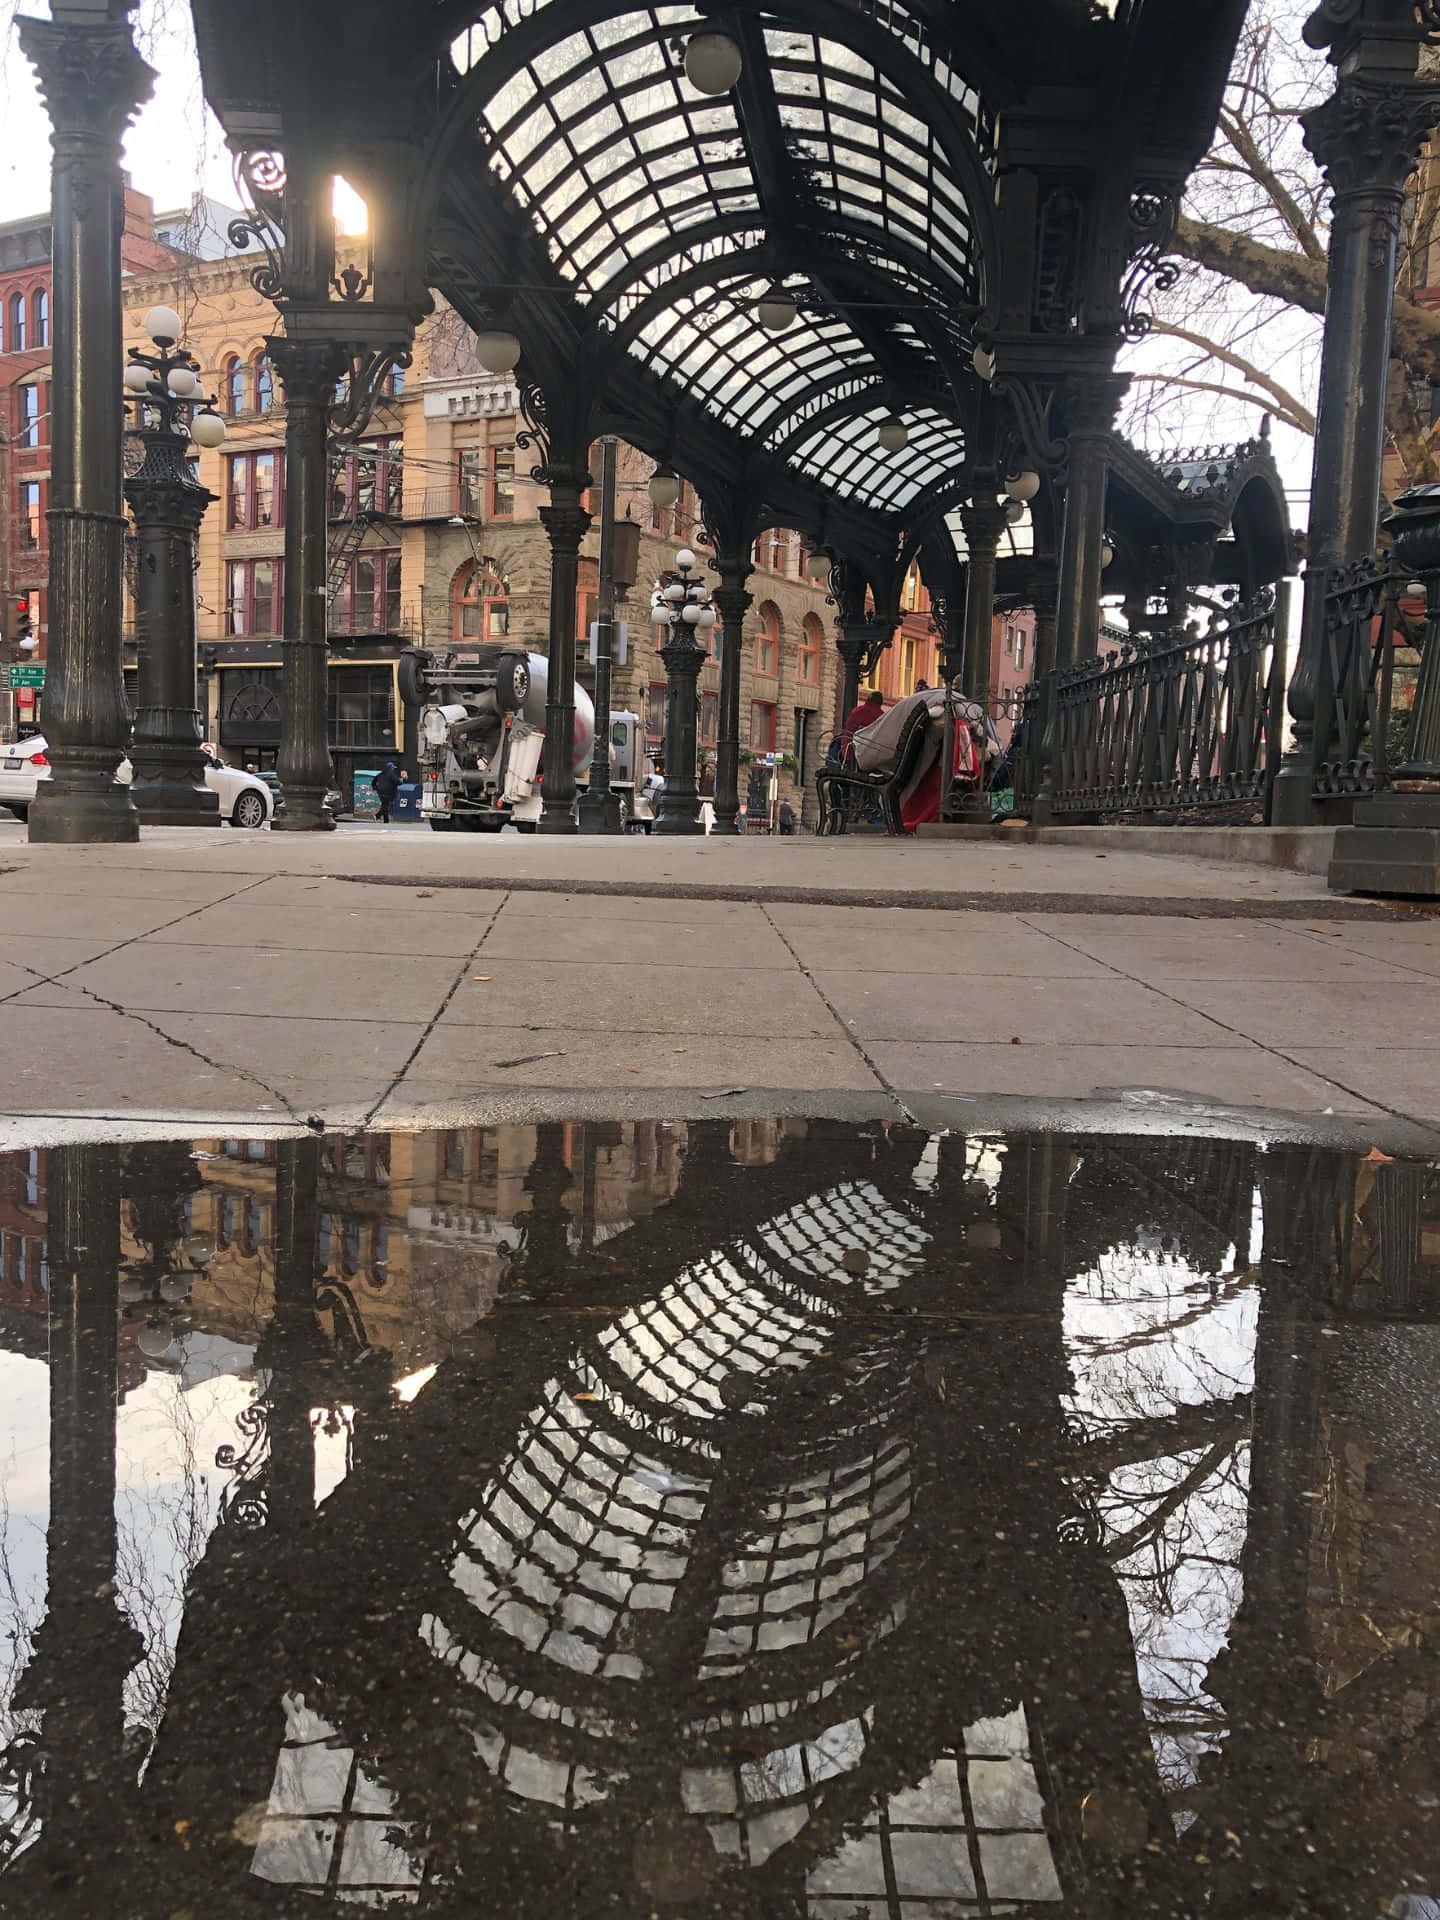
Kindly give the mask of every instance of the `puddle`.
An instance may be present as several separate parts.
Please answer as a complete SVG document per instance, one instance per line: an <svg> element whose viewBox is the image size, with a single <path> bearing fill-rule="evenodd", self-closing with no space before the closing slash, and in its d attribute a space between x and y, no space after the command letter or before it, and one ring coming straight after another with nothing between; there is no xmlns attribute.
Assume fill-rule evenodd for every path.
<svg viewBox="0 0 1440 1920"><path fill-rule="evenodd" d="M34 1915L308 1914L318 1903L571 1920L678 1913L736 1920L950 1920L957 1915L1433 1917L1440 1909L1440 1439L1440 1173L1421 1162L1226 1139L945 1132L795 1120L506 1126L434 1133L50 1148L0 1158L0 1911Z"/></svg>

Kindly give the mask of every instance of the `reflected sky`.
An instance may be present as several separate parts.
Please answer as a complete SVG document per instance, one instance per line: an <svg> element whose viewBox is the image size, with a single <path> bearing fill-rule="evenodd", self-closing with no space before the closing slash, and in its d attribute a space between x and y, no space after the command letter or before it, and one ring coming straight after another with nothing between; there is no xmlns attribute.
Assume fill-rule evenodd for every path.
<svg viewBox="0 0 1440 1920"><path fill-rule="evenodd" d="M1433 1596L1440 1469L1424 1409L1440 1355L1440 1177L1427 1165L1238 1142L946 1134L790 1120L506 1127L433 1134L66 1148L0 1160L0 1898L28 1912L310 1911L319 1902L465 1913L503 1875L509 1912L555 1920L603 1911L941 1920L959 1914L1428 1913L1440 1887Z"/></svg>

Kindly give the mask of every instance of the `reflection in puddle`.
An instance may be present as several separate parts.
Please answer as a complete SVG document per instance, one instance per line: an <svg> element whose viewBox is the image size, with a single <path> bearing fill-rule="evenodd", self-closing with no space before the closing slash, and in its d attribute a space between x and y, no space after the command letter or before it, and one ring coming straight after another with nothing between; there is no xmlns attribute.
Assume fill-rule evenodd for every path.
<svg viewBox="0 0 1440 1920"><path fill-rule="evenodd" d="M0 1161L0 1908L36 1914L306 1913L319 1901L570 1920L596 1913L925 1920L961 1915L1432 1915L1440 1890L1435 1383L1440 1366L1440 1175L1422 1164L1239 1142L946 1133L798 1122L556 1125L317 1140L54 1148Z"/></svg>

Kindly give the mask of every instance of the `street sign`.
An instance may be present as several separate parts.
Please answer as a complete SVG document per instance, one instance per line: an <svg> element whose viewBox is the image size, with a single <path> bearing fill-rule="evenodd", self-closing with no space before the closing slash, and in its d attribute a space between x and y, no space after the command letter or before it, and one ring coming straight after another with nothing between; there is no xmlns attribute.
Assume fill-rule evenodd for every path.
<svg viewBox="0 0 1440 1920"><path fill-rule="evenodd" d="M5 684L9 689L28 688L42 689L45 683L46 669L44 663L27 663L6 666L3 670L5 678Z"/></svg>
<svg viewBox="0 0 1440 1920"><path fill-rule="evenodd" d="M612 662L623 667L628 664L628 623L619 621L614 623ZM592 666L598 663L598 622L591 621L588 631L588 659Z"/></svg>

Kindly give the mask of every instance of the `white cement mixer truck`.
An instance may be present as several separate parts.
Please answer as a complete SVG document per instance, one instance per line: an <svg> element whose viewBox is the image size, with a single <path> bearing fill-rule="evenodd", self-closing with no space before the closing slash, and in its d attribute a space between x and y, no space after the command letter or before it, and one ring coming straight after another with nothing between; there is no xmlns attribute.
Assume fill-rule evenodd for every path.
<svg viewBox="0 0 1440 1920"><path fill-rule="evenodd" d="M540 772L543 751L548 667L546 657L501 645L472 644L446 649L406 649L399 660L399 687L405 705L419 709L418 726L422 816L434 830L500 831L507 823L533 832L541 814ZM594 740L594 710L587 692L576 684L573 766L577 777L589 768Z"/></svg>

